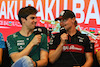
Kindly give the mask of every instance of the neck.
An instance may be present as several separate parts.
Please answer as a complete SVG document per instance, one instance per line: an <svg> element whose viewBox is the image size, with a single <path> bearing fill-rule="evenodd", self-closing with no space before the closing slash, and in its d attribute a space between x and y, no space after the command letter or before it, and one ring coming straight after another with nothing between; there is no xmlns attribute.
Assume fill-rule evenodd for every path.
<svg viewBox="0 0 100 67"><path fill-rule="evenodd" d="M72 36L76 34L76 30L75 27L72 27L71 29L67 31L70 36Z"/></svg>
<svg viewBox="0 0 100 67"><path fill-rule="evenodd" d="M34 29L33 30L29 30L22 27L23 28L19 31L21 35L28 37L29 36L33 33Z"/></svg>

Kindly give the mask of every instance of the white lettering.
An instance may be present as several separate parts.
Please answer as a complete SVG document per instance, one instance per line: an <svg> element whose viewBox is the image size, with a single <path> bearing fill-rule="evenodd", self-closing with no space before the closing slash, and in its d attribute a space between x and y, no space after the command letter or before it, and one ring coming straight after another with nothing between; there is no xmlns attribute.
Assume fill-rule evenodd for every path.
<svg viewBox="0 0 100 67"><path fill-rule="evenodd" d="M73 0L73 11L75 14L78 13L80 14L80 18L76 18L78 22L78 23L82 23L84 20L85 15L83 11L84 7L84 0ZM76 5L77 3L81 5L81 7L80 8L76 8Z"/></svg>
<svg viewBox="0 0 100 67"><path fill-rule="evenodd" d="M69 49L80 50L81 52L82 48L75 47L74 45L71 45Z"/></svg>
<svg viewBox="0 0 100 67"><path fill-rule="evenodd" d="M54 20L54 17L52 12L52 8L54 4L55 0L52 0L49 8L48 5L49 5L48 2L49 4L48 0L46 0L45 5L46 5L45 8L45 20L48 20L48 13L50 16L51 20Z"/></svg>
<svg viewBox="0 0 100 67"><path fill-rule="evenodd" d="M0 17L1 19L2 15L4 15L5 20L6 18L6 12L5 1L2 1L1 6Z"/></svg>
<svg viewBox="0 0 100 67"><path fill-rule="evenodd" d="M69 47L67 46L63 46L63 50L64 52L67 48L68 51Z"/></svg>
<svg viewBox="0 0 100 67"><path fill-rule="evenodd" d="M38 0L36 8L38 10L40 6L40 12L37 13L37 16L40 16L42 20L44 20L44 16L42 4L41 0ZM40 22L43 23L45 22Z"/></svg>
<svg viewBox="0 0 100 67"><path fill-rule="evenodd" d="M59 0L56 0L56 17L59 17L59 9L60 3L59 5Z"/></svg>
<svg viewBox="0 0 100 67"><path fill-rule="evenodd" d="M67 5L68 0L64 0L64 9L67 9L67 7L68 3Z"/></svg>
<svg viewBox="0 0 100 67"><path fill-rule="evenodd" d="M86 19L85 23L88 24L89 24L89 19L96 19L97 20L97 24L100 24L100 19L99 12L97 4L97 0L90 0L89 8L88 9ZM94 7L95 13L91 13L92 9L93 5Z"/></svg>
<svg viewBox="0 0 100 67"><path fill-rule="evenodd" d="M24 1L20 1L20 10L22 8L23 2Z"/></svg>
<svg viewBox="0 0 100 67"><path fill-rule="evenodd" d="M0 20L0 25L3 25L3 21Z"/></svg>
<svg viewBox="0 0 100 67"><path fill-rule="evenodd" d="M14 3L14 1L11 2L11 6L10 3L10 1L8 1L7 4L8 4L7 9L7 19L10 19L9 17L11 14L11 19L13 19L14 19L13 13L12 10Z"/></svg>
<svg viewBox="0 0 100 67"><path fill-rule="evenodd" d="M15 12L14 10L15 19L18 20L17 9L17 1L15 1Z"/></svg>

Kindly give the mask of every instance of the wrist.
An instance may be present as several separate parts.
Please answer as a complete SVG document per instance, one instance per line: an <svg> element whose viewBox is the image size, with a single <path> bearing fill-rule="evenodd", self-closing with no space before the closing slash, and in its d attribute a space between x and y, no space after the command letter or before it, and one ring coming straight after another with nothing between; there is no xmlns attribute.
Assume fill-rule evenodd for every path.
<svg viewBox="0 0 100 67"><path fill-rule="evenodd" d="M34 47L35 46L33 42L31 42L29 43L30 47Z"/></svg>
<svg viewBox="0 0 100 67"><path fill-rule="evenodd" d="M35 60L35 67L37 67L37 62Z"/></svg>
<svg viewBox="0 0 100 67"><path fill-rule="evenodd" d="M60 47L61 45L63 48L64 43L60 43Z"/></svg>

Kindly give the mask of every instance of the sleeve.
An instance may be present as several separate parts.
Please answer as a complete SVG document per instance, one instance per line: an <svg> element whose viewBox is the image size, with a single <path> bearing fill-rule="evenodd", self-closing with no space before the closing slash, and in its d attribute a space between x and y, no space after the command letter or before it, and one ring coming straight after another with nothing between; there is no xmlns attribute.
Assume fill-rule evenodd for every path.
<svg viewBox="0 0 100 67"><path fill-rule="evenodd" d="M3 36L0 32L0 48L5 48L5 43L3 37Z"/></svg>
<svg viewBox="0 0 100 67"><path fill-rule="evenodd" d="M59 44L60 42L60 34L55 34L54 36L53 34L50 40L49 46L49 50L55 50Z"/></svg>
<svg viewBox="0 0 100 67"><path fill-rule="evenodd" d="M85 52L92 52L93 51L92 47L93 48L90 43L89 37L87 35L84 40L85 40Z"/></svg>
<svg viewBox="0 0 100 67"><path fill-rule="evenodd" d="M8 36L7 39L7 44L9 55L10 55L15 52L18 52L16 40L12 37L14 36Z"/></svg>
<svg viewBox="0 0 100 67"><path fill-rule="evenodd" d="M49 52L49 47L47 43L47 36L44 34L43 33L40 45L40 49L44 50L48 52Z"/></svg>

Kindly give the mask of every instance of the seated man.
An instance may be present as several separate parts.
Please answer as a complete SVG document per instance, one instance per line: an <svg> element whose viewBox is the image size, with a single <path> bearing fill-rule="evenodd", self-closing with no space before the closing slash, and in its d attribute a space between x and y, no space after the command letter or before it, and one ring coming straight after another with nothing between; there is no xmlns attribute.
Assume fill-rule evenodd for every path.
<svg viewBox="0 0 100 67"><path fill-rule="evenodd" d="M36 29L35 28L37 21L37 17L36 15L37 11L34 7L30 6L27 7L25 7L21 9L20 10L18 14L18 16L19 20L22 25L22 29L19 31L13 34L8 36L7 39L7 43L9 54L13 62L11 63L13 63L11 67L42 67L47 65L48 61L48 55L47 40L47 36L44 34L40 35L39 33L38 35L39 31L37 31L38 29ZM39 27L40 32L41 31L40 29Z"/></svg>
<svg viewBox="0 0 100 67"><path fill-rule="evenodd" d="M5 44L2 33L0 33L0 66L2 63L2 58L3 52L3 48L5 48Z"/></svg>
<svg viewBox="0 0 100 67"><path fill-rule="evenodd" d="M80 31L76 30L76 28L75 28L77 24L77 22L75 25L76 19L75 15L72 11L68 10L63 10L60 14L59 18L56 18L60 20L60 23L63 23L61 24L65 29L67 31L63 31L54 36L53 37L50 42L49 58L49 62L52 63L48 66L53 67L81 67L79 66L86 67L91 67L93 62L92 51L90 47L90 41L88 37L89 36L84 35L86 34L81 34Z"/></svg>

